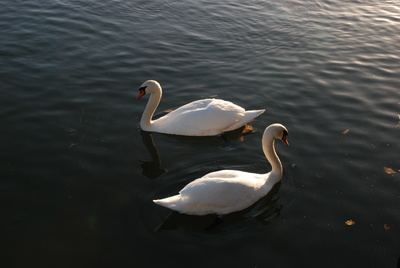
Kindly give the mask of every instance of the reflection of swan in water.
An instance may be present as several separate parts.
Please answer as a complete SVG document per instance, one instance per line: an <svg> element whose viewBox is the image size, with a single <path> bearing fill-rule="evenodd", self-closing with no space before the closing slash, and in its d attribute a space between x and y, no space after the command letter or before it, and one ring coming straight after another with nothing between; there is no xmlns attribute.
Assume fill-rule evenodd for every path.
<svg viewBox="0 0 400 268"><path fill-rule="evenodd" d="M199 233L213 234L227 231L237 224L246 221L252 221L254 220L262 224L267 225L273 222L280 216L282 205L277 202L279 198L275 196L279 189L281 184L279 181L271 190L268 194L253 205L246 209L238 212L222 216L223 218L213 215L198 216L182 214L175 211L169 214L161 224L155 228L155 232L166 230L180 230Z"/></svg>
<svg viewBox="0 0 400 268"><path fill-rule="evenodd" d="M196 144L197 145L206 143L211 144L215 144L215 146L221 146L221 139L223 142L222 147L233 149L241 150L241 143L244 139L244 136L260 132L258 131L253 131L252 128L241 128L236 130L223 134L219 137L202 137L180 136L169 137L175 140L173 142ZM141 160L142 174L149 178L153 179L158 177L162 175L168 171L164 168L160 168L161 162L158 151L154 143L153 138L151 132L141 130L140 132L142 137L142 140L148 151L152 159L151 161L145 160ZM238 139L240 142L238 143Z"/></svg>
<svg viewBox="0 0 400 268"><path fill-rule="evenodd" d="M157 148L155 147L153 139L151 135L151 133L145 131L141 131L142 140L147 149L150 154L152 161L144 160L139 160L143 163L141 164L142 170L142 174L149 178L153 179L158 177L162 175L167 172L167 169L161 168L160 167L161 162L160 159Z"/></svg>

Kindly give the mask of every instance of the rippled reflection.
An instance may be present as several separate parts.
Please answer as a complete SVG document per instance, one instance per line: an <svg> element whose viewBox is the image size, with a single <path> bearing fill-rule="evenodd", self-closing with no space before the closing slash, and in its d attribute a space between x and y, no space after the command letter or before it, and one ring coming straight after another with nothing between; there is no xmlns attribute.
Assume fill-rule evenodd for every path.
<svg viewBox="0 0 400 268"><path fill-rule="evenodd" d="M141 164L142 170L142 174L151 179L154 179L166 173L167 169L161 167L160 168L161 162L158 151L154 143L151 133L143 131L141 131L142 140L148 151L149 152L152 159L151 161L147 160L139 160L143 163Z"/></svg>
<svg viewBox="0 0 400 268"><path fill-rule="evenodd" d="M260 133L260 131L255 131L251 128L246 130L243 126L242 128L229 132L222 134L219 138L211 137L199 137L183 136L167 135L177 140L177 142L194 143L203 142L206 140L210 142L214 142L219 141L215 144L221 145L219 142L222 140L223 144L222 142L222 147L226 148L235 149L241 150L241 144L244 140L246 135L251 135L256 133ZM142 174L151 179L155 179L169 171L161 166L161 161L158 150L154 142L151 132L148 132L141 130L142 141L151 156L152 160L140 160L142 169Z"/></svg>

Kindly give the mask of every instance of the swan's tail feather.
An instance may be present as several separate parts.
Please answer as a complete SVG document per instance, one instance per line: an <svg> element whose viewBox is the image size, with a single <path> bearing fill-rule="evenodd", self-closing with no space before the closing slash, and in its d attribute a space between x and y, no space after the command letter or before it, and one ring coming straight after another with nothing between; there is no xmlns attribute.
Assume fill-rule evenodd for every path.
<svg viewBox="0 0 400 268"><path fill-rule="evenodd" d="M257 117L266 111L263 109L261 110L255 110L245 111L243 118L239 121L233 125L223 131L224 132L234 130L243 126L247 123L252 121Z"/></svg>
<svg viewBox="0 0 400 268"><path fill-rule="evenodd" d="M244 121L248 122L254 119L260 115L265 112L265 109L261 109L263 110L254 110L246 111L244 116L242 122Z"/></svg>
<svg viewBox="0 0 400 268"><path fill-rule="evenodd" d="M181 197L180 195L177 195L169 197L162 199L154 200L152 201L158 205L166 207L174 210L178 210L180 206Z"/></svg>

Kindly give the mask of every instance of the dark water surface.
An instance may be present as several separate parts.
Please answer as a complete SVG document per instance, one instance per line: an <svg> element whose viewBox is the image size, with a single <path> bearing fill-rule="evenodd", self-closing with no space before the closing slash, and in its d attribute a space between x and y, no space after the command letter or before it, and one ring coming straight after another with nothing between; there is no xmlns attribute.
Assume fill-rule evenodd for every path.
<svg viewBox="0 0 400 268"><path fill-rule="evenodd" d="M1 124L0 223L1 245L0 262L2 267L378 267L397 267L400 253L400 165L399 161L400 67L400 3L396 1L157 1L83 1L79 0L31 1L0 1L0 52ZM270 169L261 149L261 133L266 126L279 121L289 129L290 148L277 142L277 149L284 166L284 177L271 194L246 210L226 216L218 223L213 216L200 217L181 215L155 205L151 200L175 194L186 184L207 173L221 169L234 169L262 173ZM157 79L163 87L164 94L156 116L194 100L215 95L250 109L268 109L253 125L256 133L242 136L239 130L222 137L183 137L140 132L139 121L148 98L135 100L138 88L146 79ZM355 225L345 225L351 219Z"/></svg>

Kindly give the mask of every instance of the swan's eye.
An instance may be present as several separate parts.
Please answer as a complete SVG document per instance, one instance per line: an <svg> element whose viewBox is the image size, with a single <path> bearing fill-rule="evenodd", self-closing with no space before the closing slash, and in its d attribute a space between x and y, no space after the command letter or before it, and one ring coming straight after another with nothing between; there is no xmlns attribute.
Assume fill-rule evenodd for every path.
<svg viewBox="0 0 400 268"><path fill-rule="evenodd" d="M140 87L139 90L139 92L146 92L146 90L147 86L143 86L145 87Z"/></svg>

